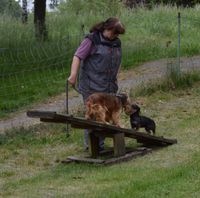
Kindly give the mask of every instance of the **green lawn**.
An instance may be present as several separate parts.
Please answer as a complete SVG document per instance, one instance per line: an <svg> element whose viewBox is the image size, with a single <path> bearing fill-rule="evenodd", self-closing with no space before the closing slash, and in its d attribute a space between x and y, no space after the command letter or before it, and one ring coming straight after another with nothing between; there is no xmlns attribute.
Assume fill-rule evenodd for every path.
<svg viewBox="0 0 200 198"><path fill-rule="evenodd" d="M171 91L156 91L148 96L139 96L135 98L138 102L142 103L141 108L143 114L152 118L157 122L157 135L172 138L177 138L178 144L161 149L139 158L123 163L105 167L83 164L70 164L64 165L58 162L70 155L74 155L79 154L84 155L82 148L83 133L79 130L72 130L69 139L65 135L65 126L48 124L44 124L26 129L8 131L6 135L1 135L0 160L0 197L73 197L110 198L122 197L153 198L157 197L184 198L192 197L196 198L200 196L200 149L199 145L200 121L199 113L200 103L199 99L200 93L199 82L190 88ZM123 116L123 124L129 128L129 120ZM126 138L127 143L132 145L134 141ZM107 145L111 145L108 140Z"/></svg>

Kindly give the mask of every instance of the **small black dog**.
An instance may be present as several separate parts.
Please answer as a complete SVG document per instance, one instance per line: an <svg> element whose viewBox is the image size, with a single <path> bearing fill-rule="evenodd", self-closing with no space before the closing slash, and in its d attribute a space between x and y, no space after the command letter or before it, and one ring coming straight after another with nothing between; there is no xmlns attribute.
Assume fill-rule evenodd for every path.
<svg viewBox="0 0 200 198"><path fill-rule="evenodd" d="M132 128L136 130L138 130L140 128L145 128L145 130L149 133L153 132L154 135L155 133L156 125L154 121L153 120L149 118L144 116L140 116L140 107L138 105L134 104L132 106L133 113L130 116L130 123Z"/></svg>

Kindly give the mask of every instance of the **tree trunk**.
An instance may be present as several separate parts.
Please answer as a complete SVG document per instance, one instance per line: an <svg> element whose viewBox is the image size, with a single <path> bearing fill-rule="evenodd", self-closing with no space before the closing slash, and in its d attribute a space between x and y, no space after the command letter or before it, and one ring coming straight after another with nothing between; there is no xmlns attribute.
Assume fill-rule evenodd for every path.
<svg viewBox="0 0 200 198"><path fill-rule="evenodd" d="M22 0L22 23L25 23L23 24L27 23L28 19L27 5L27 0Z"/></svg>
<svg viewBox="0 0 200 198"><path fill-rule="evenodd" d="M47 29L45 23L46 6L46 0L35 0L34 3L34 16L35 32L36 38L41 41L43 41L47 40L47 32L48 34Z"/></svg>

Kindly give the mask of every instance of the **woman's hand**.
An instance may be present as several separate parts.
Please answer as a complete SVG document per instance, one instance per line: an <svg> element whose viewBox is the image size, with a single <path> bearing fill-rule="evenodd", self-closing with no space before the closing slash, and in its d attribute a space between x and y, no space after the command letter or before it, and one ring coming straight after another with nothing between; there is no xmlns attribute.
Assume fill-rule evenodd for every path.
<svg viewBox="0 0 200 198"><path fill-rule="evenodd" d="M76 76L72 75L70 75L68 79L68 82L73 86L75 86L76 82Z"/></svg>

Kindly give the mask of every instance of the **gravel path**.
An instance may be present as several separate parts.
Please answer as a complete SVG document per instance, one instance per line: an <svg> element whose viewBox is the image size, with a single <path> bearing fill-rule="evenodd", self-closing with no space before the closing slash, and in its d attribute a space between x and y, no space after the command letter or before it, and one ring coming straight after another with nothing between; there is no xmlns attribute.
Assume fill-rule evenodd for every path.
<svg viewBox="0 0 200 198"><path fill-rule="evenodd" d="M162 60L149 62L142 65L134 69L129 70L121 72L119 76L119 90L124 90L129 91L131 87L133 89L142 84L146 84L150 81L154 81L163 78L166 74L168 60ZM39 123L38 119L33 119L26 116L26 111L23 112L15 113L8 119L4 120L0 120L0 133L4 133L6 129L7 130L13 127L18 127L22 126L26 127L34 124ZM61 112L65 112L65 94L61 94L61 95L50 99L45 103L34 106L31 110L41 110ZM200 70L200 56L196 56L191 58L181 58L181 71L193 70ZM75 107L77 107L77 104L82 104L82 97L73 91L69 95L69 112L72 112Z"/></svg>

